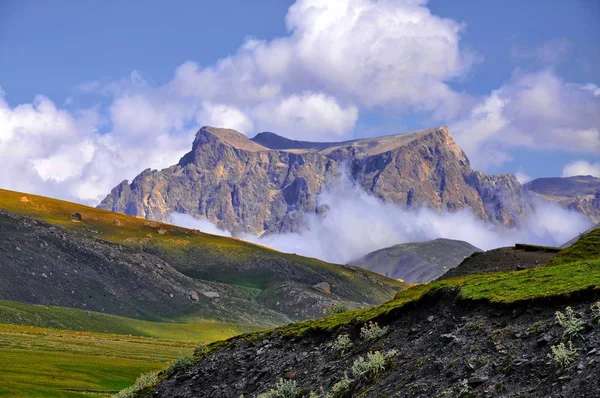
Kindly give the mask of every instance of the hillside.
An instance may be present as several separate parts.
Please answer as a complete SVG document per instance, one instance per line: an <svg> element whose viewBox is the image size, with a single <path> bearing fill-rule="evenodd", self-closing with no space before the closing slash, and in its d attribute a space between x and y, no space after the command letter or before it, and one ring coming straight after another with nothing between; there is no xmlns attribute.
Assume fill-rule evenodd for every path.
<svg viewBox="0 0 600 398"><path fill-rule="evenodd" d="M314 259L281 253L235 239L215 236L177 227L33 195L0 190L0 241L0 300L76 308L146 320L188 323L205 320L271 326L322 315L326 308L336 303L356 308L380 303L392 297L404 285L395 281L361 269L327 263Z"/></svg>
<svg viewBox="0 0 600 398"><path fill-rule="evenodd" d="M437 239L429 241L399 244L372 252L357 260L352 262L352 264L387 276L396 279L400 279L408 283L426 283L435 279L449 270L455 267L470 255L481 250L467 242L448 239Z"/></svg>
<svg viewBox="0 0 600 398"><path fill-rule="evenodd" d="M261 133L252 140L233 130L203 127L197 133L191 149L177 164L163 170L145 170L130 182L124 181L114 188L100 204L99 208L155 220L168 221L174 211L206 219L235 234L248 233L259 235L266 233L297 232L304 226L303 216L308 213L321 213L327 209L317 204L317 196L347 170L357 185L384 201L414 208L425 206L438 210L456 211L467 207L483 220L509 226L516 225L520 216L530 212L531 208L514 175L487 175L473 170L467 157L457 145L446 127L437 128L408 133L336 143L315 143L290 140L272 133Z"/></svg>
<svg viewBox="0 0 600 398"><path fill-rule="evenodd" d="M139 397L193 396L281 398L322 397L433 397L516 397L600 397L600 381L597 376L600 365L600 259L596 254L600 247L596 239L599 229L570 246L569 251L556 256L548 266L515 271L476 274L416 286L398 293L394 300L377 307L289 325L269 331L248 334L197 349L195 355L177 363L126 396Z"/></svg>
<svg viewBox="0 0 600 398"><path fill-rule="evenodd" d="M556 256L560 249L551 247L544 247L532 245L517 244L513 247L498 248L483 252L476 252L467 257L456 267L448 271L437 279L440 280L480 273L489 272L501 272L533 268L537 268L545 266Z"/></svg>
<svg viewBox="0 0 600 398"><path fill-rule="evenodd" d="M580 212L586 215L595 223L600 223L600 178L589 176L576 176L563 178L557 177L536 179L529 182L524 185L525 190L538 196L548 201L557 203L566 208Z"/></svg>

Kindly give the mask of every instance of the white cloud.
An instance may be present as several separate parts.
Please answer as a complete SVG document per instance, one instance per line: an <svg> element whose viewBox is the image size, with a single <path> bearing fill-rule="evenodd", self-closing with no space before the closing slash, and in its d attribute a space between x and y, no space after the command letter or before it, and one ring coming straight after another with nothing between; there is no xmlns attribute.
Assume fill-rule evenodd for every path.
<svg viewBox="0 0 600 398"><path fill-rule="evenodd" d="M254 130L254 122L243 112L235 107L222 104L213 104L209 102L204 102L202 109L196 117L197 121L202 124L216 127L233 129L244 134L251 134Z"/></svg>
<svg viewBox="0 0 600 398"><path fill-rule="evenodd" d="M170 217L170 222L175 225L186 228L199 230L203 232L215 235L230 237L232 236L230 232L223 230L219 228L209 221L205 219L197 219L188 214L178 213L173 213Z"/></svg>
<svg viewBox="0 0 600 398"><path fill-rule="evenodd" d="M528 243L558 246L590 227L592 222L581 214L566 210L557 205L539 201L535 204L535 212L523 220L520 229L509 229L485 223L471 212L464 210L452 213L435 211L427 208L411 211L394 204L384 202L349 182L347 177L318 196L318 203L329 207L325 217L306 213L307 228L298 233L266 235L260 238L248 235L241 236L242 239L268 246L281 251L319 258L329 262L346 263L375 250L401 243L444 238L463 240L485 250L524 242ZM214 233L216 227L205 220L196 220L189 216L173 215L172 220L179 225Z"/></svg>
<svg viewBox="0 0 600 398"><path fill-rule="evenodd" d="M600 87L597 86L597 85L590 83L589 83L582 86L583 89L588 91L592 93L595 97L600 96Z"/></svg>
<svg viewBox="0 0 600 398"><path fill-rule="evenodd" d="M532 177L526 173L522 170L518 170L518 171L514 173L519 183L524 184L532 180Z"/></svg>
<svg viewBox="0 0 600 398"><path fill-rule="evenodd" d="M189 147L193 137L193 131L184 129L181 124L171 125L167 131L155 130L153 126L141 127L149 119L156 118L156 108L149 106L137 106L134 111L122 112L113 122L114 131L99 135L98 129L102 122L95 109L73 112L58 108L47 97L37 96L31 104L24 104L12 107L0 96L0 157L3 161L3 166L0 170L0 183L2 188L41 194L96 205L117 183L126 178L131 179L146 167L162 168L174 164ZM136 130L130 136L124 132L130 129ZM123 106L121 102L116 102L115 107ZM136 118L143 120L134 125Z"/></svg>
<svg viewBox="0 0 600 398"><path fill-rule="evenodd" d="M510 159L507 153L510 149L518 147L534 150L558 150L574 152L600 154L600 120L597 113L600 108L600 97L596 96L589 85L583 86L566 82L559 78L550 69L539 72L515 75L513 79L483 99L472 110L468 116L449 124L458 142L465 151L476 168L484 168L492 164L498 164Z"/></svg>
<svg viewBox="0 0 600 398"><path fill-rule="evenodd" d="M358 110L354 105L344 108L340 106L335 98L319 93L306 93L285 98L275 103L262 103L253 110L256 120L263 126L268 126L268 130L275 131L283 135L300 137L306 140L320 140L324 136L341 136L354 126L358 118Z"/></svg>
<svg viewBox="0 0 600 398"><path fill-rule="evenodd" d="M424 1L352 0L339 0L327 2L311 0L298 0L289 10L286 19L289 35L268 42L250 38L231 56L221 60L214 66L203 68L191 61L180 66L169 86L183 96L230 105L234 104L248 114L248 109L269 101L282 107L291 102L297 102L306 92L315 93L312 98L328 98L329 103L340 101L353 110L355 106L370 107L378 105L431 110L443 109L451 113L461 96L450 89L446 82L466 74L476 59L475 55L460 48L459 43L463 26L450 19L444 19L431 14ZM347 129L350 122L337 127ZM300 135L293 138L304 138Z"/></svg>
<svg viewBox="0 0 600 398"><path fill-rule="evenodd" d="M562 176L565 177L584 175L584 176L589 175L596 177L600 177L600 162L591 163L585 160L578 160L565 165L562 172Z"/></svg>

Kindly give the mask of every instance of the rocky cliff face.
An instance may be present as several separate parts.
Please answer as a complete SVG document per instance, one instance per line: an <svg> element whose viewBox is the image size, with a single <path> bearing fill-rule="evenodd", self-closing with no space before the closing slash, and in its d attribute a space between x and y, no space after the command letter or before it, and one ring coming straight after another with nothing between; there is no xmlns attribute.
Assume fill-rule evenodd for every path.
<svg viewBox="0 0 600 398"><path fill-rule="evenodd" d="M351 176L361 187L385 201L409 207L429 206L433 209L455 211L467 207L483 220L513 227L520 216L528 213L530 208L515 177L511 175L486 175L472 170L466 156L454 141L446 127L432 129L409 133L337 143L314 143L289 140L271 133L261 133L252 140L232 130L204 127L197 132L192 150L182 158L178 164L163 170L145 170L129 184L126 180L116 186L98 207L104 209L166 222L172 212L186 213L199 218L205 218L223 228L236 233L246 232L256 234L297 231L302 227L303 214L325 211L317 207L316 196L347 167Z"/></svg>
<svg viewBox="0 0 600 398"><path fill-rule="evenodd" d="M576 176L572 177L562 178L557 177L553 178L542 178L531 181L525 184L524 188L528 191L548 201L557 203L566 208L574 210L586 215L596 224L600 223L600 178L589 176Z"/></svg>

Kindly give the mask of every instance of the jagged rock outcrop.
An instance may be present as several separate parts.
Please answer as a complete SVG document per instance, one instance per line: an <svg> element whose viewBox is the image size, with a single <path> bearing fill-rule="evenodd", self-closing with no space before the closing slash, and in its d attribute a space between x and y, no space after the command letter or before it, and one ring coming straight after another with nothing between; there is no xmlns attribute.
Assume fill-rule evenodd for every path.
<svg viewBox="0 0 600 398"><path fill-rule="evenodd" d="M520 189L520 185L513 175L486 175L472 170L465 154L454 141L447 128L443 127L410 133L336 143L315 143L289 140L271 133L261 133L252 140L233 130L203 127L197 133L191 152L182 157L178 164L161 171L146 169L130 183L123 181L100 204L99 208L157 220L166 221L172 212L180 212L207 219L222 228L237 233L246 232L260 235L264 233L299 231L302 226L302 216L306 213L320 212L316 200L317 195L347 167L351 176L364 189L385 201L411 207L429 206L434 209L454 211L468 207L483 220L510 226L516 225L520 216L528 213L531 209Z"/></svg>
<svg viewBox="0 0 600 398"><path fill-rule="evenodd" d="M558 177L550 178L542 178L530 181L523 186L529 192L551 202L557 203L566 208L574 210L586 215L596 224L600 223L600 178L589 176L576 176L562 178Z"/></svg>

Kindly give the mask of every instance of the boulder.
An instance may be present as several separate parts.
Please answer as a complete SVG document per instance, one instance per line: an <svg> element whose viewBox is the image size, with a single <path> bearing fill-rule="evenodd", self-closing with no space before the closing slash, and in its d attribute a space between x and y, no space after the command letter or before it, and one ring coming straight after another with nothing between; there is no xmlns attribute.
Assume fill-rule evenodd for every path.
<svg viewBox="0 0 600 398"><path fill-rule="evenodd" d="M326 294L331 294L331 288L329 283L325 282L321 282L313 286L315 289L320 291Z"/></svg>
<svg viewBox="0 0 600 398"><path fill-rule="evenodd" d="M189 298L193 301L199 301L199 296L197 292L195 291L190 291L188 294Z"/></svg>

